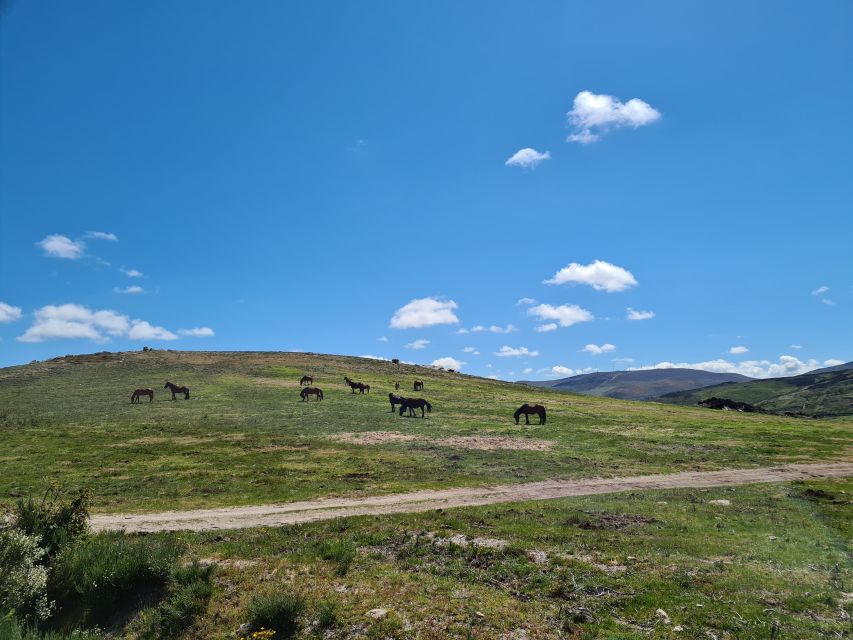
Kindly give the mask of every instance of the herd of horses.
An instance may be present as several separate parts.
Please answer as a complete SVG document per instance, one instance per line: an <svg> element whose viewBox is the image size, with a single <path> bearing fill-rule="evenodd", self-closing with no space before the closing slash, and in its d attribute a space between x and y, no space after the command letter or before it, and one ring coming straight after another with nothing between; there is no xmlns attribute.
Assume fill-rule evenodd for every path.
<svg viewBox="0 0 853 640"><path fill-rule="evenodd" d="M432 407L428 401L422 398L408 398L389 393L389 399L392 414L399 407L399 415L403 416L407 411L408 417L415 417L417 408L421 410L421 417L426 418L425 413L431 413ZM517 426L522 415L525 419L525 424L530 425L529 415L538 415L540 424L546 424L546 411L544 406L536 404L524 404L515 411L514 418ZM308 401L312 395L319 401L325 397L321 388L311 386L314 382L313 376L303 375L300 381L300 396L302 401ZM185 399L190 399L190 388L166 381L163 389L170 389L173 401L178 395L183 394ZM154 390L147 388L135 389L131 397L131 404L140 403L142 397L147 396L152 403L154 396ZM370 393L370 385L355 381L345 376L344 381L351 389L354 395L357 389L361 394ZM413 384L413 391L423 391L424 385L423 380L415 380ZM399 391L400 383L395 381L395 390Z"/></svg>

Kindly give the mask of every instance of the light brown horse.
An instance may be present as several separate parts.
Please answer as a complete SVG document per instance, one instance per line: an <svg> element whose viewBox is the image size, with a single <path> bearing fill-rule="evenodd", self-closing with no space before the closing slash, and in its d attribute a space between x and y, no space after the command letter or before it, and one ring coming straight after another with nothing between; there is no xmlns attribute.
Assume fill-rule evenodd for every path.
<svg viewBox="0 0 853 640"><path fill-rule="evenodd" d="M524 404L514 412L515 423L519 425L519 419L522 414L525 416L526 424L530 425L529 415L533 414L538 415L540 420L539 424L545 424L546 420L546 411L544 406L540 405L536 405Z"/></svg>
<svg viewBox="0 0 853 640"><path fill-rule="evenodd" d="M141 403L141 396L149 396L149 402L153 401L154 393L152 389L141 388L134 391L131 397L131 403Z"/></svg>
<svg viewBox="0 0 853 640"><path fill-rule="evenodd" d="M310 395L314 395L318 401L323 399L323 391L319 388L310 387L306 387L301 390L300 394L302 401L308 401Z"/></svg>
<svg viewBox="0 0 853 640"><path fill-rule="evenodd" d="M313 384L314 379L313 378L313 377L308 375L304 375L300 380L300 386Z"/></svg>

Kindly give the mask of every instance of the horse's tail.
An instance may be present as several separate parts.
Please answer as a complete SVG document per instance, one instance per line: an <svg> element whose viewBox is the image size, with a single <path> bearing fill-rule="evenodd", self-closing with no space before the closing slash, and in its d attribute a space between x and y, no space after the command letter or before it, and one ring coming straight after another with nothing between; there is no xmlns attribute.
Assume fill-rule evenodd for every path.
<svg viewBox="0 0 853 640"><path fill-rule="evenodd" d="M185 394L185 398L188 399L190 398L190 392L189 388L186 388Z"/></svg>
<svg viewBox="0 0 853 640"><path fill-rule="evenodd" d="M323 392L322 390L318 390L318 394L319 398L320 399L322 400L324 396L323 397Z"/></svg>
<svg viewBox="0 0 853 640"><path fill-rule="evenodd" d="M426 405L427 412L431 413L431 404L427 401L425 401L425 405Z"/></svg>

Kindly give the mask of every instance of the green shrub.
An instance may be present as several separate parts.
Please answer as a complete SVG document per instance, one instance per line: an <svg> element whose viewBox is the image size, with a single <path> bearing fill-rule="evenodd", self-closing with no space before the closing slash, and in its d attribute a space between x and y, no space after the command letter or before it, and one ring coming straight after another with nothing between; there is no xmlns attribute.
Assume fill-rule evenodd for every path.
<svg viewBox="0 0 853 640"><path fill-rule="evenodd" d="M165 588L182 552L182 547L172 539L130 538L120 533L107 533L82 540L65 549L56 559L51 592L64 608L74 610L80 619L88 624L106 622L117 606L146 593Z"/></svg>
<svg viewBox="0 0 853 640"><path fill-rule="evenodd" d="M139 636L144 639L172 638L191 625L195 617L204 611L213 593L213 578L214 566L202 566L197 563L183 567L177 567L171 574L168 597L145 616L144 630Z"/></svg>
<svg viewBox="0 0 853 640"><path fill-rule="evenodd" d="M23 625L11 616L0 618L0 639L5 640L104 640L105 636L96 630L79 630L69 633L64 633L52 631L40 632L37 630Z"/></svg>
<svg viewBox="0 0 853 640"><path fill-rule="evenodd" d="M41 548L46 552L46 561L58 554L62 548L85 535L89 516L88 508L90 499L88 492L81 490L72 496L67 495L55 486L51 486L45 493L40 502L36 502L32 497L18 500L13 510L14 526L28 535L37 537Z"/></svg>
<svg viewBox="0 0 853 640"><path fill-rule="evenodd" d="M21 619L32 621L44 620L49 616L52 608L47 596L47 587L48 573L47 568L40 564L46 552L38 546L39 538L15 529L0 530L0 612L12 612Z"/></svg>
<svg viewBox="0 0 853 640"><path fill-rule="evenodd" d="M305 599L300 595L291 591L286 591L276 594L255 596L249 604L249 619L252 629L257 630L262 628L275 630L277 640L293 637L301 627L301 621L306 606Z"/></svg>
<svg viewBox="0 0 853 640"><path fill-rule="evenodd" d="M354 544L349 540L337 539L339 540L325 541L318 546L318 554L323 559L332 562L336 565L336 573L341 576L345 575L356 555L357 550Z"/></svg>
<svg viewBox="0 0 853 640"><path fill-rule="evenodd" d="M339 626L340 622L338 615L338 607L337 602L330 600L321 600L318 604L316 609L317 629L323 631Z"/></svg>

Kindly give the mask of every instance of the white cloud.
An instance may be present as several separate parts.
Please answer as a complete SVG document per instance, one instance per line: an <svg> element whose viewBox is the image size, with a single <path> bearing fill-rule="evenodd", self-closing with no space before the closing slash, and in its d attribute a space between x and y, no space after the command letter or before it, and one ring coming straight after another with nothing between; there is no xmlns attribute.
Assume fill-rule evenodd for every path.
<svg viewBox="0 0 853 640"><path fill-rule="evenodd" d="M617 348L614 344L606 343L601 345L587 344L581 351L590 353L594 355L599 355L605 353L614 351Z"/></svg>
<svg viewBox="0 0 853 640"><path fill-rule="evenodd" d="M612 361L613 362L617 364L622 365L633 363L635 361L634 358L626 357L622 357L624 358L613 358Z"/></svg>
<svg viewBox="0 0 853 640"><path fill-rule="evenodd" d="M432 366L441 367L448 369L460 370L466 363L449 356L436 359L432 362Z"/></svg>
<svg viewBox="0 0 853 640"><path fill-rule="evenodd" d="M212 328L208 327L195 327L188 329L179 329L178 334L182 336L193 337L213 337L215 334Z"/></svg>
<svg viewBox="0 0 853 640"><path fill-rule="evenodd" d="M465 328L461 328L456 331L456 334L462 335L470 333L469 332L469 330Z"/></svg>
<svg viewBox="0 0 853 640"><path fill-rule="evenodd" d="M550 372L556 375L571 376L576 375L573 369L567 367L561 366L553 366Z"/></svg>
<svg viewBox="0 0 853 640"><path fill-rule="evenodd" d="M527 314L537 318L542 321L550 320L554 321L562 327L568 327L578 323L591 321L595 318L592 313L576 305L565 305L555 306L548 304L540 304L529 309ZM536 330L540 332L552 331L557 328L553 322L537 326Z"/></svg>
<svg viewBox="0 0 853 640"><path fill-rule="evenodd" d="M471 328L470 332L474 333L483 332L489 332L499 334L507 334L512 332L517 331L517 327L509 323L506 327L501 327L496 325L492 325L487 327L482 325L478 325Z"/></svg>
<svg viewBox="0 0 853 640"><path fill-rule="evenodd" d="M504 345L494 355L501 357L519 357L523 356L530 357L535 357L539 355L539 351L531 351L525 347L514 348L509 346Z"/></svg>
<svg viewBox="0 0 853 640"><path fill-rule="evenodd" d="M533 372L533 368L528 367L528 368L523 369L522 373L525 374L529 374Z"/></svg>
<svg viewBox="0 0 853 640"><path fill-rule="evenodd" d="M178 336L162 327L152 325L146 321L134 320L131 328L128 333L127 337L134 340L173 340L178 339Z"/></svg>
<svg viewBox="0 0 853 640"><path fill-rule="evenodd" d="M73 260L81 258L84 254L85 244L81 241L75 241L63 235L57 234L53 234L47 236L36 244L43 250L46 256Z"/></svg>
<svg viewBox="0 0 853 640"><path fill-rule="evenodd" d="M453 300L444 300L429 297L418 299L414 299L396 311L390 322L390 327L398 329L418 328L444 324L457 324L459 320L453 311L459 307Z"/></svg>
<svg viewBox="0 0 853 640"><path fill-rule="evenodd" d="M535 331L540 332L550 332L558 329L559 324L555 323L547 323L545 324L539 325L535 327Z"/></svg>
<svg viewBox="0 0 853 640"><path fill-rule="evenodd" d="M34 323L17 340L28 343L39 343L47 340L72 338L92 340L96 342L105 342L111 337L126 337L132 339L157 339L168 340L177 339L176 335L161 327L156 327L143 320L131 319L127 316L112 310L92 310L82 305L81 304L48 305L36 310Z"/></svg>
<svg viewBox="0 0 853 640"><path fill-rule="evenodd" d="M604 94L595 94L589 91L581 91L575 96L572 110L567 113L568 119L574 130L568 137L567 141L588 144L599 140L601 135L612 129L626 127L638 128L655 122L661 118L661 113L642 100L634 98L623 103L617 98Z"/></svg>
<svg viewBox="0 0 853 640"><path fill-rule="evenodd" d="M113 233L98 231L89 231L84 235L88 238L111 241L118 241L118 237Z"/></svg>
<svg viewBox="0 0 853 640"><path fill-rule="evenodd" d="M516 304L519 305L529 305L536 304L537 300L527 297L523 297L518 300Z"/></svg>
<svg viewBox="0 0 853 640"><path fill-rule="evenodd" d="M794 344L789 345L789 349L790 348L799 350L803 348L802 345Z"/></svg>
<svg viewBox="0 0 853 640"><path fill-rule="evenodd" d="M823 362L823 365L828 367L835 366L843 364L845 364L845 361L836 359L828 359Z"/></svg>
<svg viewBox="0 0 853 640"><path fill-rule="evenodd" d="M830 289L828 286L824 285L819 287L811 292L812 295L816 296L820 295L829 291Z"/></svg>
<svg viewBox="0 0 853 640"><path fill-rule="evenodd" d="M146 292L141 286L132 285L123 288L115 287L114 290L115 293L124 294L141 294Z"/></svg>
<svg viewBox="0 0 853 640"><path fill-rule="evenodd" d="M626 311L627 311L627 320L638 321L651 319L655 317L655 313L652 311L639 311L629 307Z"/></svg>
<svg viewBox="0 0 853 640"><path fill-rule="evenodd" d="M823 298L822 300L821 298L821 302L826 305L833 306L835 305L835 302L832 300L827 298Z"/></svg>
<svg viewBox="0 0 853 640"><path fill-rule="evenodd" d="M390 359L385 357L368 354L364 354L359 356L358 357L367 359L385 361L390 361Z"/></svg>
<svg viewBox="0 0 853 640"><path fill-rule="evenodd" d="M746 353L750 350L745 346L734 346L729 349L728 353L736 355Z"/></svg>
<svg viewBox="0 0 853 640"><path fill-rule="evenodd" d="M4 302L0 302L0 323L7 323L15 321L22 317L22 309L19 307L13 306Z"/></svg>
<svg viewBox="0 0 853 640"><path fill-rule="evenodd" d="M406 344L405 348L416 350L424 349L428 345L430 344L430 341L426 339L418 339L414 341Z"/></svg>
<svg viewBox="0 0 853 640"><path fill-rule="evenodd" d="M723 373L736 373L756 378L780 377L796 375L808 372L821 366L817 360L811 359L804 361L790 355L781 355L777 362L766 360L754 360L735 363L722 359L693 363L685 363L663 362L650 366L631 368L631 370L681 368L688 368Z"/></svg>
<svg viewBox="0 0 853 640"><path fill-rule="evenodd" d="M531 148L522 148L505 162L505 166L516 166L524 168L534 168L544 160L550 159L550 151L539 152Z"/></svg>
<svg viewBox="0 0 853 640"><path fill-rule="evenodd" d="M133 269L126 269L122 267L120 270L127 276L133 278L138 278L143 276L143 273L137 270Z"/></svg>
<svg viewBox="0 0 853 640"><path fill-rule="evenodd" d="M544 281L545 284L558 285L568 283L589 285L595 289L610 292L619 292L633 286L637 286L638 282L630 271L602 260L596 260L587 266L576 263L572 263L560 270L551 278Z"/></svg>
<svg viewBox="0 0 853 640"><path fill-rule="evenodd" d="M378 338L377 337L377 341L384 342L388 342L388 338L386 336L382 336Z"/></svg>
<svg viewBox="0 0 853 640"><path fill-rule="evenodd" d="M550 368L540 369L538 372L550 377L570 377L598 371L594 368L573 369L568 367L558 365Z"/></svg>
<svg viewBox="0 0 853 640"><path fill-rule="evenodd" d="M473 355L480 355L480 352L474 347L468 346L470 347L464 347L463 350L464 353L469 353Z"/></svg>

